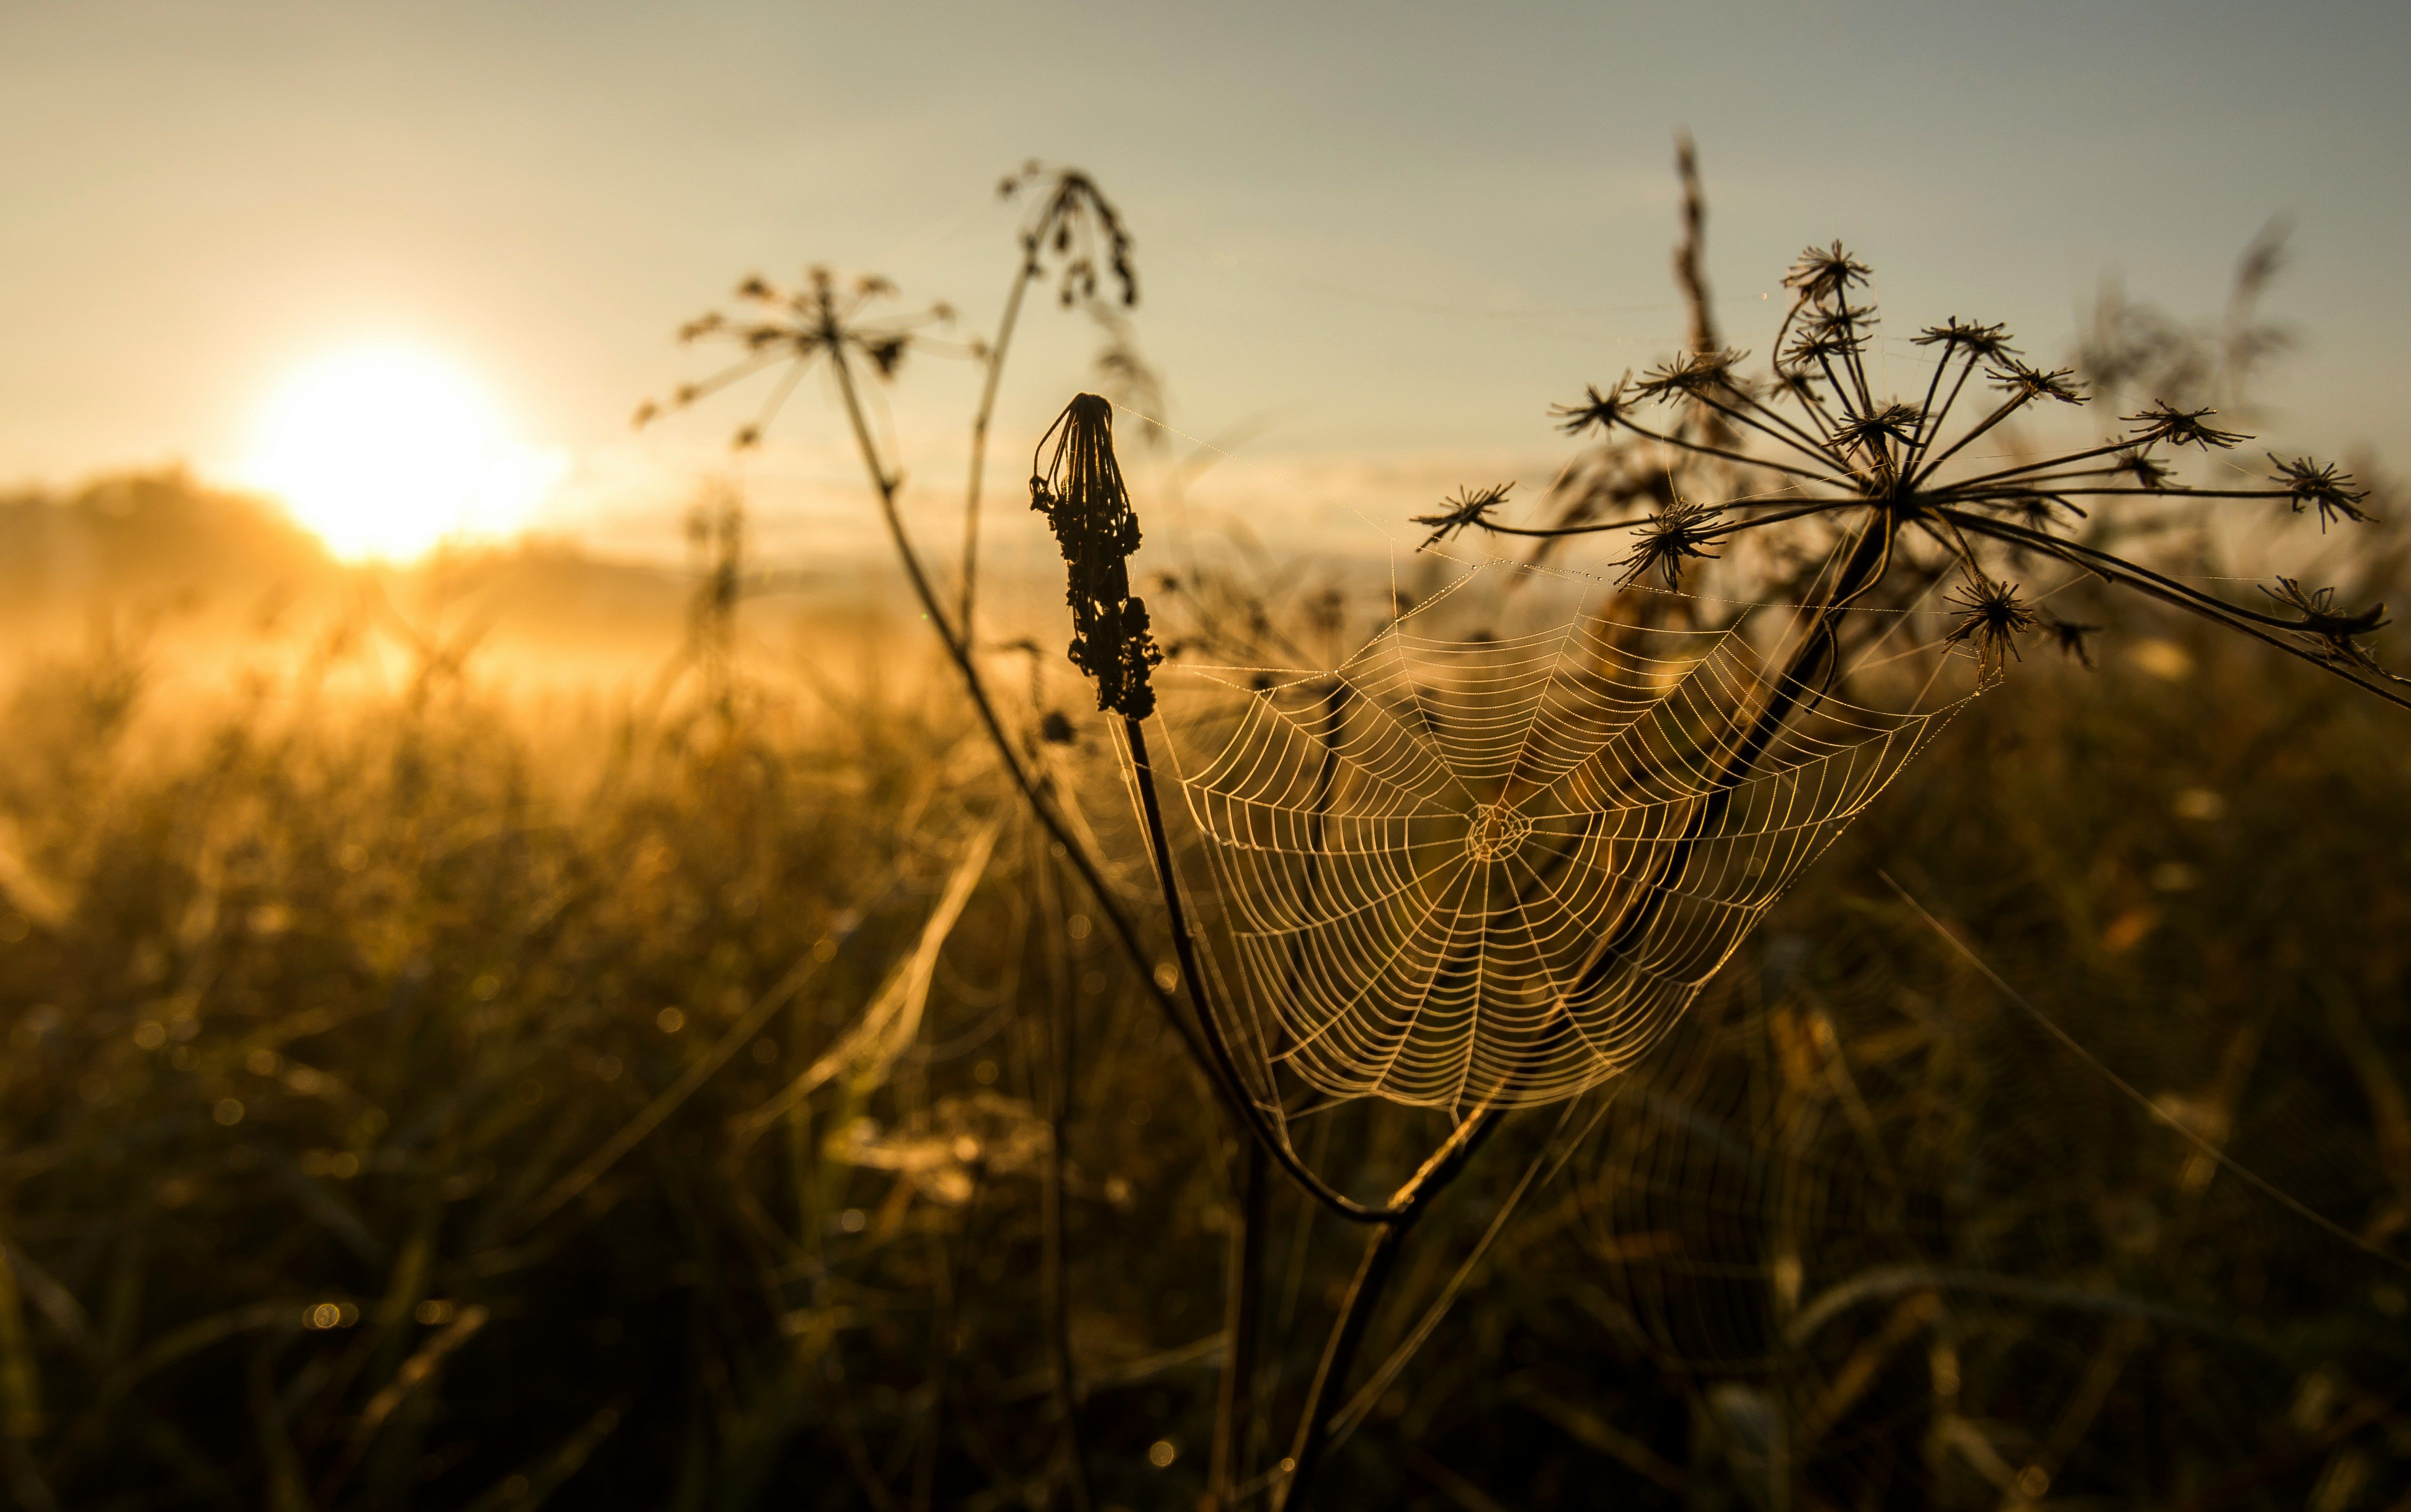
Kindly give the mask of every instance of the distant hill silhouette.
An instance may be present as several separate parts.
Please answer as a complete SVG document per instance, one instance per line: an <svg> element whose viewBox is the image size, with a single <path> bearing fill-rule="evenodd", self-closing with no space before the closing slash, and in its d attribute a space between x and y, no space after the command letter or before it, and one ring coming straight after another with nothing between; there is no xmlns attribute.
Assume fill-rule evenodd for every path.
<svg viewBox="0 0 2411 1512"><path fill-rule="evenodd" d="M475 626L481 664L508 661L514 672L545 668L579 679L650 668L676 652L687 631L695 580L679 565L599 559L574 543L547 538L447 547L408 565L343 564L270 499L211 485L179 467L103 477L66 491L24 490L0 497L0 665L39 653L72 653L101 624L130 630L195 668L241 660L246 651L307 638L343 619L407 639L412 627L449 639ZM741 620L755 645L793 644L790 631L863 624L865 612L888 602L891 573L857 565L776 573L775 591L751 596Z"/></svg>

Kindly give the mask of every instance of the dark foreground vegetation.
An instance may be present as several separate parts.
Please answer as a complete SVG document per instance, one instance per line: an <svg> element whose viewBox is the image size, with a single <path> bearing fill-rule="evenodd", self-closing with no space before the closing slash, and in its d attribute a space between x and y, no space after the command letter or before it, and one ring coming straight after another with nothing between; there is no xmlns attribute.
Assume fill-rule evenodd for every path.
<svg viewBox="0 0 2411 1512"><path fill-rule="evenodd" d="M26 1507L1071 1505L1064 1409L1075 1413L1097 1505L1190 1506L1200 1497L1214 1414L1229 1152L1203 1086L990 765L947 686L839 707L725 668L647 716L541 714L439 672L383 699L339 699L293 681L237 701L164 710L123 650L28 672L9 701L0 850L0 1398L9 1493ZM2174 1119L2303 1203L2390 1252L2411 1220L2409 765L2395 712L2253 648L2142 623L2095 673L2035 663L1972 707L1790 899L1636 1078L1509 1123L1425 1221L1370 1338L1322 1491L1337 1505L1423 1506L2388 1506L2411 1490L2411 1281L2218 1167L2044 1032L1878 876L1887 869L2011 984ZM1283 1189L1273 1202L1256 1464L1293 1414L1357 1248ZM1321 1122L1301 1137L1321 1166L1385 1188L1431 1141L1409 1123ZM1109 829L1118 792L1092 728L1039 748ZM1386 1381L1373 1374L1447 1287L1527 1173L1531 1182L1421 1349ZM1048 1300L1049 1124L1061 1127L1059 1309ZM1068 1336L1073 1402L1057 1387L1054 1317Z"/></svg>
<svg viewBox="0 0 2411 1512"><path fill-rule="evenodd" d="M1129 800L1153 800L1150 669L1200 645L1264 676L1275 642L1324 669L1408 608L1339 570L1283 570L1286 592L1146 558L1102 397L1074 401L1032 494L1069 563L1076 678L979 564L982 448L1025 291L1096 317L1105 388L1161 416L1132 342L1130 233L1085 175L1033 167L1004 186L1032 206L985 369L957 554L920 555L864 398L942 313L888 320L884 280L741 284L742 313L686 329L739 358L639 416L658 419L777 363L790 370L737 443L750 448L804 368L823 363L924 624L823 596L783 656L747 643L745 604L787 579L748 571L738 500L700 506L682 653L622 697L560 697L500 673L480 639L508 607L558 632L522 663L594 653L558 622L664 620L667 581L532 551L437 565L418 581L452 616L402 613L394 575L330 575L305 542L172 480L0 506L9 565L124 556L100 577L156 596L214 540L261 576L336 582L212 621L177 609L24 660L7 695L0 829L0 1484L25 1507L2314 1507L2411 1505L2411 1105L2397 1069L2411 1048L2411 766L2375 590L2404 565L2388 499L2309 459L2185 489L2154 448L2226 453L2246 438L2208 424L2275 339L2252 313L2280 243L2248 253L2226 324L2207 336L2105 302L2079 360L2121 438L2038 461L2020 410L2082 400L2071 372L2027 367L1996 326L1937 326L1929 409L1875 401L1862 263L1813 247L1793 273L1795 342L1762 383L1717 341L1700 257L1704 200L1684 146L1686 352L1559 415L1606 439L1551 491L1543 529L1509 523L1504 485L1446 501L1425 548L1641 530L1605 609L1616 631L1731 629L1714 587L1797 597L1817 627L1728 724L1681 837L1639 869L1663 898L1803 707L1973 668L1986 685L1707 983L1627 948L1671 914L1626 913L1556 1002L1566 1025L1601 962L1684 988L1637 1063L1551 1103L1513 1072L1444 1113L1305 1076L1256 1041L1191 951ZM2267 517L2354 530L2279 543L2345 583L2278 577L2256 609ZM1487 867L1534 828L1502 797L1446 840ZM1864 517L1805 554L1718 552L1746 530ZM1872 655L1949 579L1957 627ZM1335 845L1207 842L1291 858L1309 890ZM1954 443L1941 418L1972 381L1993 407ZM1328 835L1332 787L1275 812ZM1814 461L1815 473L1749 453L1738 426ZM1820 796L1741 835L1806 832ZM1425 732L1512 705L1433 703ZM1317 669L1337 753L1346 677ZM1474 934L1472 981L1506 956ZM1626 762L1643 790L1680 765Z"/></svg>

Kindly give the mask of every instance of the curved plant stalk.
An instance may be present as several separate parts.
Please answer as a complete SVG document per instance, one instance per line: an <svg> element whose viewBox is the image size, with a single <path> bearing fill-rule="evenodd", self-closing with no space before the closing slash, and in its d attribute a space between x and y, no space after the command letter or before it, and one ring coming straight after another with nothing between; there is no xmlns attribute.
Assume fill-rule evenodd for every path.
<svg viewBox="0 0 2411 1512"><path fill-rule="evenodd" d="M1078 874L1139 976L1142 985L1203 1069L1209 1061L1203 1042L1158 976L1135 928L1090 855L1056 809L1038 780L1012 745L966 643L940 603L926 567L905 531L896 504L901 475L889 473L871 436L849 361L843 352L834 352L832 364L859 452L878 498L884 521L909 583L957 670L988 736L1016 789Z"/></svg>
<svg viewBox="0 0 2411 1512"><path fill-rule="evenodd" d="M1291 1512L1303 1505L1328 1446L1331 1421L1373 1312L1395 1271L1396 1259L1409 1229L1494 1131L1503 1116L1496 1107L1475 1108L1393 1196L1389 1207L1397 1215L1378 1225L1371 1235L1312 1380L1273 1502L1276 1512Z"/></svg>
<svg viewBox="0 0 2411 1512"><path fill-rule="evenodd" d="M1254 1402L1255 1343L1260 1321L1264 1246L1269 1183L1264 1146L1249 1138L1238 1154L1234 1209L1227 1250L1223 1361L1209 1465L1209 1496L1217 1509L1240 1505L1239 1487L1245 1483Z"/></svg>
<svg viewBox="0 0 2411 1512"><path fill-rule="evenodd" d="M989 736L1016 787L1087 885L1118 940L1138 969L1143 985L1198 1064L1250 1134L1306 1191L1336 1213L1361 1222L1380 1222L1395 1215L1387 1210L1367 1207L1337 1191L1304 1166L1249 1097L1206 996L1185 924L1174 922L1175 951L1196 1010L1192 1023L1154 971L1134 926L1105 882L1098 866L1066 824L1012 745L964 640L950 621L905 530L896 503L901 477L886 468L871 434L847 352L833 345L830 360L858 449L880 502L884 521L913 591L959 674ZM1150 776L1145 782L1152 834L1162 832ZM1132 720L1125 726L1144 771L1144 738ZM1170 859L1158 844L1160 882Z"/></svg>
<svg viewBox="0 0 2411 1512"><path fill-rule="evenodd" d="M915 1464L910 1505L913 1512L928 1512L934 1504L936 1472L942 1449L945 1410L957 1344L963 1259L985 1185L982 1169L972 1167L971 1193L960 1223L951 1239L933 1239L933 1272L940 1282L930 1341L930 1399Z"/></svg>
<svg viewBox="0 0 2411 1512"><path fill-rule="evenodd" d="M971 452L969 460L957 626L967 643L973 636L980 510L986 443L1004 364L1026 290L1043 273L1033 247L1025 242L1025 260L1010 289L996 337L986 357L986 372L979 404L972 423Z"/></svg>
<svg viewBox="0 0 2411 1512"><path fill-rule="evenodd" d="M1183 904L1141 720L1126 716L1122 727L1132 760L1150 850L1180 973L1197 1014L1215 1070L1248 1131L1303 1189L1336 1214L1362 1223L1386 1223L1406 1215L1397 1206L1368 1207L1337 1191L1304 1164L1249 1092L1210 998Z"/></svg>
<svg viewBox="0 0 2411 1512"><path fill-rule="evenodd" d="M1065 1224L1066 1152L1075 1061L1071 997L1054 908L1048 908L1045 936L1048 971L1047 1009L1037 1025L1049 1138L1041 1188L1041 1300L1052 1392L1061 1431L1060 1448L1074 1512L1091 1512L1094 1497L1084 1441L1079 1431L1077 1384L1069 1331L1068 1261ZM1055 899L1053 869L1041 855L1030 861L1051 905Z"/></svg>

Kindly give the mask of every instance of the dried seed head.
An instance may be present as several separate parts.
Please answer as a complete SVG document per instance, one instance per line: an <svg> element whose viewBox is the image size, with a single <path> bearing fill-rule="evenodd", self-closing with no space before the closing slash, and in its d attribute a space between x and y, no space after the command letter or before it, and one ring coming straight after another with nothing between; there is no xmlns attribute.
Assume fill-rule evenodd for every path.
<svg viewBox="0 0 2411 1512"><path fill-rule="evenodd" d="M2368 491L2353 488L2351 476L2340 473L2333 464L2315 465L2309 458L2300 458L2288 464L2271 453L2270 460L2277 470L2272 479L2289 491L2291 510L2299 514L2307 505L2317 509L2323 533L2331 520L2339 516L2354 523L2369 522L2374 518L2358 506L2368 497Z"/></svg>
<svg viewBox="0 0 2411 1512"><path fill-rule="evenodd" d="M1869 448L1885 440L1905 448L1912 443L1923 418L1922 412L1906 404L1892 403L1879 407L1873 415L1860 416L1845 411L1834 429L1834 439L1836 444Z"/></svg>
<svg viewBox="0 0 2411 1512"><path fill-rule="evenodd" d="M1560 421L1561 429L1569 435L1579 435L1595 426L1603 435L1611 434L1631 406L1625 393L1631 377L1629 372L1615 382L1604 395L1594 386L1585 386L1585 401L1571 405L1552 405L1550 415Z"/></svg>
<svg viewBox="0 0 2411 1512"><path fill-rule="evenodd" d="M2156 400L2140 414L2121 418L2126 423L2142 426L2143 432L2131 439L2143 445L2162 438L2176 446L2192 445L2206 449L2225 449L2251 437L2246 433L2223 432L2200 423L2217 413L2214 409L2180 410Z"/></svg>
<svg viewBox="0 0 2411 1512"><path fill-rule="evenodd" d="M657 417L662 408L681 408L777 364L788 367L786 378L774 389L762 412L736 432L735 444L740 450L755 445L791 390L799 370L826 353L841 361L857 355L883 379L895 376L921 327L951 317L943 306L899 316L865 318L867 307L893 296L896 287L883 276L868 275L841 284L826 267L809 269L804 287L788 293L756 275L743 280L735 292L760 307L739 321L712 311L684 324L678 332L681 342L723 342L738 347L742 355L712 375L677 388L666 405L648 405L637 412L640 425Z"/></svg>
<svg viewBox="0 0 2411 1512"><path fill-rule="evenodd" d="M1101 263L1118 286L1119 303L1126 308L1138 302L1136 274L1131 258L1132 240L1116 208L1083 171L1068 168L1050 168L1033 160L1001 184L1001 198L1013 198L1026 188L1036 189L1035 202L1021 232L1029 276L1040 274L1042 258L1052 256L1058 262L1058 297L1062 305L1095 300L1099 289Z"/></svg>
<svg viewBox="0 0 2411 1512"><path fill-rule="evenodd" d="M1678 396L1688 397L1734 387L1730 369L1747 355L1735 348L1708 354L1682 353L1646 373L1635 389L1636 396L1664 402Z"/></svg>
<svg viewBox="0 0 2411 1512"><path fill-rule="evenodd" d="M1990 366L1988 373L1995 386L2013 394L2020 404L2041 396L2070 404L2082 404L2087 398L2073 386L2074 373L2073 369L2039 370L2013 358L2002 357Z"/></svg>
<svg viewBox="0 0 2411 1512"><path fill-rule="evenodd" d="M1654 572L1661 576L1667 590L1677 589L1684 558L1712 559L1717 554L1703 548L1716 538L1720 518L1712 507L1679 499L1650 517L1632 553L1614 565L1624 568L1618 579L1619 585L1631 585Z"/></svg>
<svg viewBox="0 0 2411 1512"><path fill-rule="evenodd" d="M1469 528L1486 526L1488 513L1501 503L1513 485L1511 481L1477 491L1462 486L1455 496L1442 501L1442 510L1434 514L1412 518L1412 523L1434 527L1419 549L1427 549Z"/></svg>
<svg viewBox="0 0 2411 1512"><path fill-rule="evenodd" d="M1947 596L1963 610L1961 617L1943 639L1946 646L1972 642L1978 650L1980 676L1988 681L2001 676L2008 658L2019 656L2015 637L2036 630L2040 621L2017 596L2017 584L2004 584L1979 578Z"/></svg>
<svg viewBox="0 0 2411 1512"><path fill-rule="evenodd" d="M1863 345L1867 330L1879 323L1878 312L1872 306L1849 306L1844 302L1804 314L1800 322L1804 330L1819 334L1848 338L1856 345Z"/></svg>
<svg viewBox="0 0 2411 1512"><path fill-rule="evenodd" d="M1054 447L1043 469L1033 456L1032 508L1047 516L1068 566L1067 600L1074 622L1068 659L1097 682L1099 709L1143 719L1155 709L1149 671L1162 661L1143 599L1131 595L1127 563L1142 542L1140 529L1112 448L1112 405L1101 396L1084 394L1075 398L1038 444L1040 454Z"/></svg>
<svg viewBox="0 0 2411 1512"><path fill-rule="evenodd" d="M2172 481L2171 471L2141 448L2118 453L2114 463L2115 469L2124 474L2137 486L2155 492L2180 491L2184 485Z"/></svg>
<svg viewBox="0 0 2411 1512"><path fill-rule="evenodd" d="M1812 246L1805 248L1794 267L1784 275L1784 286L1797 290L1804 301L1820 301L1839 296L1853 286L1863 285L1871 276L1872 269L1848 255L1837 239L1828 250Z"/></svg>
<svg viewBox="0 0 2411 1512"><path fill-rule="evenodd" d="M1817 362L1847 359L1859 353L1864 345L1864 339L1845 327L1837 328L1819 323L1814 326L1805 325L1793 338L1784 355L1784 360L1795 368Z"/></svg>
<svg viewBox="0 0 2411 1512"><path fill-rule="evenodd" d="M2086 511L2059 494L2033 493L1995 501L2006 515L2031 530L2046 534L2062 524L2061 512L2076 519L2088 518Z"/></svg>
<svg viewBox="0 0 2411 1512"><path fill-rule="evenodd" d="M2358 612L2339 611L2334 608L2336 589L2330 587L2305 591L2297 580L2279 577L2273 589L2263 586L2261 592L2282 606L2295 610L2301 616L2294 628L2321 650L2330 661L2390 677L2357 639L2387 625L2383 603Z"/></svg>
<svg viewBox="0 0 2411 1512"><path fill-rule="evenodd" d="M2051 638L2055 648L2066 657L2078 662L2089 671L2096 668L2088 638L2100 632L2101 626L2067 621L2046 612L2038 612L2037 618L2042 631Z"/></svg>
<svg viewBox="0 0 2411 1512"><path fill-rule="evenodd" d="M2009 334L2003 324L1982 325L1962 322L1954 316L1939 326L1927 328L1911 341L1920 345L1942 345L1946 361L1953 348L1970 353L1980 359L1994 361L2016 355L2017 349L2009 344Z"/></svg>

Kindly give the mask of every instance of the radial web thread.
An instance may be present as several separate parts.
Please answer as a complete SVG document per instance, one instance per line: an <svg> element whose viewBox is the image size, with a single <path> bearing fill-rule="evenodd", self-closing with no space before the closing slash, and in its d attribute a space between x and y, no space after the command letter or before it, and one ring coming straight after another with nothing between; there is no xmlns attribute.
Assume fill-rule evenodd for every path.
<svg viewBox="0 0 2411 1512"><path fill-rule="evenodd" d="M1618 623L1585 609L1556 627L1512 639L1453 642L1418 636L1411 614L1332 670L1182 667L1166 711L1170 761L1214 878L1205 903L1235 1031L1260 1072L1283 1063L1319 1092L1453 1108L1542 1104L1582 1093L1630 1064L1673 1022L1789 884L1873 800L1960 704L1898 714L1811 696L1737 780L1727 781L1736 748L1775 688L1741 627L1700 632Z"/></svg>

